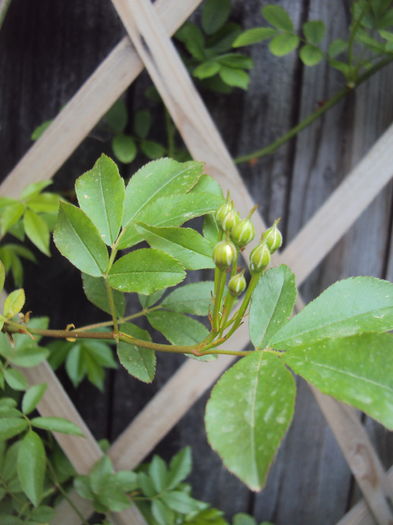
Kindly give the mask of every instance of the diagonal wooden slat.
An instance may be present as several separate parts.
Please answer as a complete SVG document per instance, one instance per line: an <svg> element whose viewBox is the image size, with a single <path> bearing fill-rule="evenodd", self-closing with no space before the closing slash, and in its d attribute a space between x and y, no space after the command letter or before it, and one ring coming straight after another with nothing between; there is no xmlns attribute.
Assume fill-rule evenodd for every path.
<svg viewBox="0 0 393 525"><path fill-rule="evenodd" d="M52 177L107 111L143 70L144 66L131 44L128 37L124 37L120 42L65 106L42 136L28 151L0 185L0 194L15 198L19 196L24 187L28 184ZM202 0L189 0L181 2L174 0L157 0L155 8L167 32L171 35L186 20Z"/></svg>

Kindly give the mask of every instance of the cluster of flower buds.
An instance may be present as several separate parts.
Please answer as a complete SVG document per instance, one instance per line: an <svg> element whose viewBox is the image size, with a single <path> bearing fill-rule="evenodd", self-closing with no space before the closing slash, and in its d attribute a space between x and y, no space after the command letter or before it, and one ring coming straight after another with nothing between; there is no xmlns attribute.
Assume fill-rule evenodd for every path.
<svg viewBox="0 0 393 525"><path fill-rule="evenodd" d="M276 220L271 227L266 230L262 235L259 243L252 251L250 255L250 272L253 274L262 272L269 264L271 259L271 255L281 247L282 243L282 235L277 226L279 220Z"/></svg>
<svg viewBox="0 0 393 525"><path fill-rule="evenodd" d="M234 208L233 201L228 199L216 212L216 220L219 226L230 238L237 248L243 249L248 243L252 241L255 235L255 228L249 217L242 219Z"/></svg>

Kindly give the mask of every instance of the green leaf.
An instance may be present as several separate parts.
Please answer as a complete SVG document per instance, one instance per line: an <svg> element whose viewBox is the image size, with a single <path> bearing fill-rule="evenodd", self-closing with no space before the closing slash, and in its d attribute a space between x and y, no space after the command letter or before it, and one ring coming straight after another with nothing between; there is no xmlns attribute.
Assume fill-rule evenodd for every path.
<svg viewBox="0 0 393 525"><path fill-rule="evenodd" d="M152 248L159 249L175 258L183 265L185 269L194 270L210 268L215 268L212 256L212 248L209 242L196 231L190 228L167 227L159 228L141 223L137 223L137 229Z"/></svg>
<svg viewBox="0 0 393 525"><path fill-rule="evenodd" d="M113 474L114 470L110 458L106 456L102 456L95 464L89 475L90 481L90 486L94 493L98 494L100 491L103 485L107 480L109 475Z"/></svg>
<svg viewBox="0 0 393 525"><path fill-rule="evenodd" d="M233 525L257 525L255 519L247 514L243 513L237 513L233 518Z"/></svg>
<svg viewBox="0 0 393 525"><path fill-rule="evenodd" d="M22 412L26 415L32 412L36 407L44 395L47 388L47 384L39 384L31 386L26 392L23 397L22 402Z"/></svg>
<svg viewBox="0 0 393 525"><path fill-rule="evenodd" d="M308 21L303 24L303 32L305 36L307 41L315 46L321 42L325 34L325 29L326 31L325 24L321 21Z"/></svg>
<svg viewBox="0 0 393 525"><path fill-rule="evenodd" d="M177 284L185 278L185 272L181 264L172 257L158 250L151 248L143 248L127 254L114 263L109 273L108 279L109 283L112 287L121 291L130 292L134 292L149 295L157 291Z"/></svg>
<svg viewBox="0 0 393 525"><path fill-rule="evenodd" d="M187 193L197 182L203 172L203 164L198 162L192 161L184 163L180 163L170 159L161 159L156 161L150 162L137 171L130 180L126 188L123 224L123 227L132 220L145 220L141 216L141 212L151 203L156 201L160 197Z"/></svg>
<svg viewBox="0 0 393 525"><path fill-rule="evenodd" d="M194 24L190 22L187 22L176 32L175 37L182 42L185 46L187 50L193 57L199 61L203 61L205 58L205 49L204 51L205 41L204 36L201 31L199 27Z"/></svg>
<svg viewBox="0 0 393 525"><path fill-rule="evenodd" d="M245 55L238 53L228 53L217 57L217 61L222 65L237 69L237 68L242 69L251 69L253 66L253 62L251 58Z"/></svg>
<svg viewBox="0 0 393 525"><path fill-rule="evenodd" d="M162 303L162 307L173 312L182 313L187 313L202 316L207 316L211 307L214 284L212 281L206 281L204 282L200 282L187 284L176 289L167 296Z"/></svg>
<svg viewBox="0 0 393 525"><path fill-rule="evenodd" d="M49 248L49 242L50 234L49 229L45 221L31 209L26 209L23 222L25 232L27 236L38 249L45 254L49 256L50 255Z"/></svg>
<svg viewBox="0 0 393 525"><path fill-rule="evenodd" d="M109 110L104 117L104 121L108 124L114 133L119 133L123 132L127 124L128 117L127 110L125 103L123 99L119 99Z"/></svg>
<svg viewBox="0 0 393 525"><path fill-rule="evenodd" d="M37 508L32 511L29 517L29 519L42 525L44 522L45 524L51 522L54 517L55 510L52 508L46 505L41 505L41 506Z"/></svg>
<svg viewBox="0 0 393 525"><path fill-rule="evenodd" d="M112 149L115 156L119 161L125 164L131 163L135 158L137 154L137 147L135 141L133 137L125 134L119 134L114 136L112 140Z"/></svg>
<svg viewBox="0 0 393 525"><path fill-rule="evenodd" d="M194 499L184 492L178 491L171 491L163 494L161 498L167 506L176 512L183 514L188 514L200 510L200 502Z"/></svg>
<svg viewBox="0 0 393 525"><path fill-rule="evenodd" d="M12 348L8 345L1 348L0 353L10 362L14 365L29 368L37 365L43 362L49 356L49 351L45 348L37 346L35 342L30 340L30 344L26 344L21 348ZM3 339L0 334L0 341L4 341L5 335Z"/></svg>
<svg viewBox="0 0 393 525"><path fill-rule="evenodd" d="M49 417L38 417L31 419L31 424L35 427L42 429L65 434L69 434L84 437L83 433L77 425L63 418L51 416Z"/></svg>
<svg viewBox="0 0 393 525"><path fill-rule="evenodd" d="M393 329L393 283L371 277L355 277L336 282L325 290L321 295L311 302L297 315L293 318L275 334L269 343L278 348L290 348L316 342L324 339L339 338L367 332L383 332Z"/></svg>
<svg viewBox="0 0 393 525"><path fill-rule="evenodd" d="M243 88L241 89L247 90L249 83L250 79L249 74L244 71L243 70L225 66L221 66L219 73L220 77L225 84L235 87Z"/></svg>
<svg viewBox="0 0 393 525"><path fill-rule="evenodd" d="M9 386L13 389L19 391L25 391L28 387L28 383L24 375L19 370L13 369L5 369L3 373L4 373L4 378Z"/></svg>
<svg viewBox="0 0 393 525"><path fill-rule="evenodd" d="M159 499L154 499L151 504L151 508L153 516L159 525L174 525L174 514L172 510Z"/></svg>
<svg viewBox="0 0 393 525"><path fill-rule="evenodd" d="M167 485L167 467L165 462L160 456L154 455L148 469L148 473L153 483L155 490L159 493L165 489Z"/></svg>
<svg viewBox="0 0 393 525"><path fill-rule="evenodd" d="M25 206L21 203L15 201L15 202L5 207L1 214L0 221L1 219L1 234L3 235L13 226L19 221L23 214L25 210Z"/></svg>
<svg viewBox="0 0 393 525"><path fill-rule="evenodd" d="M174 489L176 487L191 473L192 466L191 447L185 447L172 458L169 465L167 485L168 490Z"/></svg>
<svg viewBox="0 0 393 525"><path fill-rule="evenodd" d="M307 66L313 66L319 63L323 58L323 54L321 50L317 47L313 45L306 44L300 48L299 55L303 63Z"/></svg>
<svg viewBox="0 0 393 525"><path fill-rule="evenodd" d="M122 222L125 193L124 182L119 173L117 165L110 158L105 155L101 155L91 170L87 172L77 179L75 186L77 196L80 207L98 230L102 239L107 245L111 246L117 238Z"/></svg>
<svg viewBox="0 0 393 525"><path fill-rule="evenodd" d="M347 48L349 43L341 39L334 39L329 45L328 52L329 58L333 58L344 52Z"/></svg>
<svg viewBox="0 0 393 525"><path fill-rule="evenodd" d="M138 299L143 309L148 308L152 306L159 301L162 296L164 293L163 289L148 296L139 294Z"/></svg>
<svg viewBox="0 0 393 525"><path fill-rule="evenodd" d="M152 382L154 378L156 369L156 355L153 350L136 346L136 345L120 341L117 346L117 351L119 360L123 367L127 370L129 374L146 383ZM121 330L127 334L142 340L150 341L151 339L148 332L130 323L121 325Z"/></svg>
<svg viewBox="0 0 393 525"><path fill-rule="evenodd" d="M31 135L31 140L35 141L39 139L50 125L53 121L53 119L52 119L44 122L35 128Z"/></svg>
<svg viewBox="0 0 393 525"><path fill-rule="evenodd" d="M253 293L250 311L249 322L249 328L251 341L257 349L266 347L274 335L289 319L292 313L296 298L296 293L295 276L287 266L282 265L277 268L269 269L260 279Z"/></svg>
<svg viewBox="0 0 393 525"><path fill-rule="evenodd" d="M13 437L19 434L25 430L28 426L27 421L18 417L0 417L0 441L4 441Z"/></svg>
<svg viewBox="0 0 393 525"><path fill-rule="evenodd" d="M240 34L236 39L233 44L234 48L250 45L256 43L258 43L271 38L276 35L276 30L268 27L257 27L245 31Z"/></svg>
<svg viewBox="0 0 393 525"><path fill-rule="evenodd" d="M224 25L228 18L230 13L231 8L231 4L230 0L205 0L202 10L202 27L206 34L210 35L216 32Z"/></svg>
<svg viewBox="0 0 393 525"><path fill-rule="evenodd" d="M226 467L237 476L252 490L259 490L264 486L269 468L279 445L285 434L293 416L295 393L295 382L292 375L278 358L270 354L258 351L240 360L223 375L214 387L206 409L205 422L208 439L212 447L221 457Z"/></svg>
<svg viewBox="0 0 393 525"><path fill-rule="evenodd" d="M151 203L138 214L137 221L154 226L162 227L169 226L179 226L185 222L194 218L217 210L223 200L217 196L206 193L191 193L184 195L175 195L162 197ZM120 249L130 247L142 240L141 234L137 232L135 222L131 221L126 228L119 244Z"/></svg>
<svg viewBox="0 0 393 525"><path fill-rule="evenodd" d="M93 304L105 312L111 315L111 311L108 299L104 278L100 277L95 277L82 273L82 279L83 289L88 300ZM125 299L124 294L114 289L113 295L117 316L122 317L125 311Z"/></svg>
<svg viewBox="0 0 393 525"><path fill-rule="evenodd" d="M59 251L76 267L83 272L94 277L99 277L106 271L109 259L107 249L98 231L92 222L82 210L70 204L61 203L59 211L58 221L55 228L54 235L54 241Z"/></svg>
<svg viewBox="0 0 393 525"><path fill-rule="evenodd" d="M52 193L43 193L28 198L27 204L28 208L37 213L42 213L57 214L59 205L60 199L59 195Z"/></svg>
<svg viewBox="0 0 393 525"><path fill-rule="evenodd" d="M293 370L315 386L324 393L332 396L339 400L354 406L379 421L389 429L393 429L393 336L389 334L364 334L340 339L328 340L297 348L285 354L284 360Z"/></svg>
<svg viewBox="0 0 393 525"><path fill-rule="evenodd" d="M50 179L47 179L39 181L30 184L26 186L23 190L21 194L22 199L27 199L28 201L33 197L38 196L42 191L44 189L53 184L53 181Z"/></svg>
<svg viewBox="0 0 393 525"><path fill-rule="evenodd" d="M25 293L23 289L17 289L10 293L5 300L4 305L4 316L10 319L19 313L22 309L25 303Z"/></svg>
<svg viewBox="0 0 393 525"><path fill-rule="evenodd" d="M151 114L149 110L138 110L134 116L134 121L133 126L135 134L140 138L144 139L148 136L151 126Z"/></svg>
<svg viewBox="0 0 393 525"><path fill-rule="evenodd" d="M290 32L294 30L293 24L291 19L289 15L286 10L282 7L277 5L267 5L262 8L262 14L267 21L273 26L278 29Z"/></svg>
<svg viewBox="0 0 393 525"><path fill-rule="evenodd" d="M193 71L193 76L200 79L208 78L214 76L220 69L220 65L217 61L209 60L198 65Z"/></svg>
<svg viewBox="0 0 393 525"><path fill-rule="evenodd" d="M30 430L21 441L18 451L17 462L17 471L19 481L24 492L34 506L38 506L43 496L43 489L46 465L46 458L44 446L41 439L38 434Z"/></svg>
<svg viewBox="0 0 393 525"><path fill-rule="evenodd" d="M273 55L278 56L283 56L291 52L296 49L299 44L300 40L298 36L290 33L281 33L272 38L272 39L269 43L269 49Z"/></svg>
<svg viewBox="0 0 393 525"><path fill-rule="evenodd" d="M192 318L179 313L167 311L158 310L152 312L147 315L148 320L152 327L162 333L171 344L185 346L194 345L202 341L209 333L206 327L198 321Z"/></svg>
<svg viewBox="0 0 393 525"><path fill-rule="evenodd" d="M68 375L73 383L74 387L78 386L85 376L87 372L86 368L81 356L81 352L82 352L80 344L76 344L70 350L66 359L66 365L65 367Z"/></svg>
<svg viewBox="0 0 393 525"><path fill-rule="evenodd" d="M164 146L154 141L150 140L143 140L140 145L140 150L144 153L146 157L153 160L158 159L164 155L166 150Z"/></svg>

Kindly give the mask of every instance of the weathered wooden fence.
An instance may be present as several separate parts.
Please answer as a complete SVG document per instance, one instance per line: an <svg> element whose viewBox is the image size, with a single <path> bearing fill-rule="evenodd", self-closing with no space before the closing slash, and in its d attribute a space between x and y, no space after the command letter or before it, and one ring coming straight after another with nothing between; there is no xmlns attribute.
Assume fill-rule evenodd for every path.
<svg viewBox="0 0 393 525"><path fill-rule="evenodd" d="M112 49L122 29L108 2L77 2L43 1L36 5L14 0L0 36L0 138L3 149L1 195L16 196L27 183L56 175L60 187L71 187L71 180L90 166L100 150L90 144L67 160L95 124L145 67L161 95L192 156L207 163L207 171L231 192L243 214L252 206L251 192L267 222L282 215L288 244L278 259L291 265L307 300L333 281L350 274L369 274L392 279L392 188L389 182L393 174L393 128L388 128L393 116L389 93L393 73L391 69L382 72L350 98L269 159L243 167L241 179L204 104L167 37L198 7L200 0L159 0L153 7L148 0L112 0L128 34ZM193 479L197 495L225 509L229 513L248 510L260 520L270 519L279 525L350 524L393 523L388 499L392 497L392 481L383 471L393 463L392 436L372 421L361 421L354 411L310 390L300 382L296 418L275 463L267 488L254 496L221 467L218 459L209 451L203 434L202 415L206 391L231 360L227 358L208 365L190 361L180 366L180 359L159 359L161 371L154 387L141 386L120 371L112 374L108 384L109 397L98 398L90 389L72 395L82 415L82 420L54 375L46 364L31 371L31 382L49 381L49 389L39 409L44 414L55 413L85 425L84 418L97 438L107 436L115 439L110 454L118 468L133 468L156 447L164 456L187 444L193 445L195 464ZM214 100L211 111L233 155L240 154L270 141L335 91L339 78L324 67L303 70L294 57L276 61L259 47L253 51L257 63L251 88L246 94L233 93L228 99ZM324 18L332 35L341 36L347 18L347 4L338 0L327 3L320 0L292 2L288 0L279 2L289 10L298 25L308 18ZM87 440L61 436L59 442L79 472L86 472L101 454L92 435L85 426ZM258 23L259 1L235 2L235 13L248 27ZM28 150L28 136L37 123L54 115L64 102L68 102L40 141ZM35 313L48 313L51 298L38 297L47 264L33 274L38 298L31 303ZM62 323L77 320L80 296L67 296L71 305L61 304ZM128 511L114 517L118 523L144 523L136 511ZM350 478L352 471L367 503L360 503L340 520L358 496ZM56 523L77 523L77 519L66 505L60 509ZM248 342L245 328L231 342L234 349ZM127 97L130 105L138 103L138 88ZM90 506L78 502L88 515ZM259 231L264 226L258 218Z"/></svg>

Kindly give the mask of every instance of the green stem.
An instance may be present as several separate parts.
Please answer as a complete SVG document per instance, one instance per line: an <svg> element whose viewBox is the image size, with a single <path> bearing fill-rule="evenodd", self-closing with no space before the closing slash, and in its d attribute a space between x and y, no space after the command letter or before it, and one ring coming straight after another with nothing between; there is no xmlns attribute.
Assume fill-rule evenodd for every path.
<svg viewBox="0 0 393 525"><path fill-rule="evenodd" d="M364 5L357 20L355 22L351 30L348 43L348 63L351 68L353 64L353 50L354 40L357 32L359 28L366 11L366 5Z"/></svg>
<svg viewBox="0 0 393 525"><path fill-rule="evenodd" d="M225 328L226 323L231 312L235 299L235 298L228 290L225 300L223 310L223 314L222 318L220 322L220 334L221 336Z"/></svg>
<svg viewBox="0 0 393 525"><path fill-rule="evenodd" d="M119 330L118 324L117 313L113 295L113 291L106 277L104 277L105 284L108 301L111 314L113 323L113 327L115 334L118 334Z"/></svg>
<svg viewBox="0 0 393 525"><path fill-rule="evenodd" d="M236 316L233 324L230 330L225 336L226 341L237 329L240 325L248 307L254 290L263 272L253 274L250 281L241 305L235 315Z"/></svg>
<svg viewBox="0 0 393 525"><path fill-rule="evenodd" d="M56 475L55 470L48 457L47 459L47 463L55 488L61 493L64 498L75 512L81 521L83 525L90 525L86 520L83 515L64 489L59 482Z"/></svg>
<svg viewBox="0 0 393 525"><path fill-rule="evenodd" d="M161 304L149 308L145 308L138 312L127 316L118 318L118 324L120 325L126 322L146 315L151 312L162 308ZM104 327L108 327L113 325L113 319L108 321L100 322L88 325L83 326L74 330L78 332L82 332L98 328Z"/></svg>
<svg viewBox="0 0 393 525"><path fill-rule="evenodd" d="M238 164L266 156L273 153L281 146L287 142L311 124L326 112L358 87L364 82L378 71L393 61L393 57L388 57L381 60L357 79L355 83L351 87L347 86L341 89L329 99L319 108L314 112L309 115L294 127L282 136L269 145L253 152L236 158L235 161Z"/></svg>
<svg viewBox="0 0 393 525"><path fill-rule="evenodd" d="M213 332L218 333L220 324L220 316L223 294L225 286L226 278L226 271L220 269L216 266L215 273L215 287L214 304L212 321L213 325Z"/></svg>

